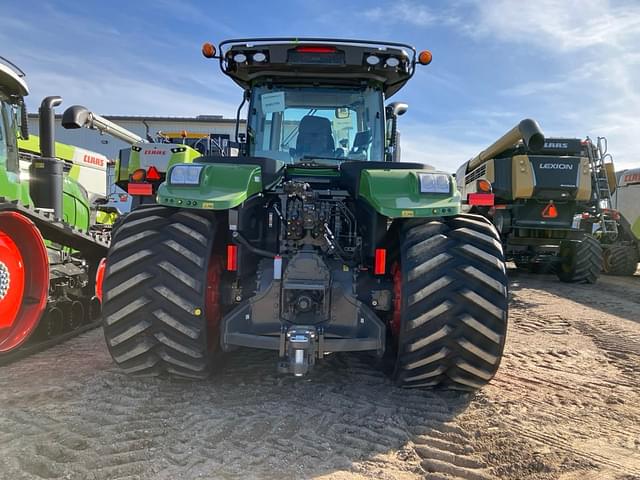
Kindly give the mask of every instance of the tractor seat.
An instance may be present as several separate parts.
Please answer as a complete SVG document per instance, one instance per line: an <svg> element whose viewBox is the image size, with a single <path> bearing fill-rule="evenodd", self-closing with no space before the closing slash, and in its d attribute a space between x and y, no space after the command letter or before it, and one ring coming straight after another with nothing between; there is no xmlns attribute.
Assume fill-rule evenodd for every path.
<svg viewBox="0 0 640 480"><path fill-rule="evenodd" d="M296 141L295 156L299 159L306 155L332 157L335 155L335 142L332 133L330 120L326 118L322 117L308 115L303 117L299 124L298 136Z"/></svg>

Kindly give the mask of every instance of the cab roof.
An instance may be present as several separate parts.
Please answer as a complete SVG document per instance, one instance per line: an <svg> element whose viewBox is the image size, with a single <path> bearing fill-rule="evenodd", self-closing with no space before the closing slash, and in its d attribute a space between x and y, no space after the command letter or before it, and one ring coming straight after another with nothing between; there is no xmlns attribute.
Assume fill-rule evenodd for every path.
<svg viewBox="0 0 640 480"><path fill-rule="evenodd" d="M29 94L28 86L24 80L24 73L18 68L10 62L0 56L0 89L7 95L11 97L23 97Z"/></svg>
<svg viewBox="0 0 640 480"><path fill-rule="evenodd" d="M281 81L316 84L350 84L357 85L373 82L381 84L387 98L397 92L414 74L416 63L416 49L408 44L386 42L323 38L255 38L226 40L219 44L220 69L244 89L249 89L254 82L261 80Z"/></svg>

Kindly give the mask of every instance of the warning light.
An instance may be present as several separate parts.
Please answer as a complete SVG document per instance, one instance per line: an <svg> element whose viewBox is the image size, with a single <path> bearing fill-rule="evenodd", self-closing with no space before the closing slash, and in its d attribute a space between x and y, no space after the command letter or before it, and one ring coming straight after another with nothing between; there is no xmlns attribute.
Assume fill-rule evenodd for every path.
<svg viewBox="0 0 640 480"><path fill-rule="evenodd" d="M136 182L144 182L146 178L146 171L143 169L137 169L131 174L130 179L131 181Z"/></svg>
<svg viewBox="0 0 640 480"><path fill-rule="evenodd" d="M431 63L432 59L432 55L430 51L426 50L422 51L421 51L418 57L418 62L422 65L427 65Z"/></svg>
<svg viewBox="0 0 640 480"><path fill-rule="evenodd" d="M488 180L484 179L480 179L478 180L477 181L477 187L478 191L487 193L491 193L492 189L492 185L491 184Z"/></svg>
<svg viewBox="0 0 640 480"><path fill-rule="evenodd" d="M553 219L558 217L558 212L557 208L553 202L551 202L543 209L542 213L542 217L545 218L549 218Z"/></svg>
<svg viewBox="0 0 640 480"><path fill-rule="evenodd" d="M215 58L216 53L216 49L214 45L208 42L207 42L202 45L202 53L204 57L209 58Z"/></svg>

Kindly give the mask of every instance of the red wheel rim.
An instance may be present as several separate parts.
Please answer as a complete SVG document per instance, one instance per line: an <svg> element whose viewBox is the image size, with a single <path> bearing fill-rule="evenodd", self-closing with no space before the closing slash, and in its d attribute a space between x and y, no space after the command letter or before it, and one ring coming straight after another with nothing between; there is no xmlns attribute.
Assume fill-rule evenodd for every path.
<svg viewBox="0 0 640 480"><path fill-rule="evenodd" d="M219 342L219 326L221 317L220 298L220 283L222 271L222 261L221 256L213 255L210 261L207 274L207 283L205 301L205 313L207 321L208 335L207 333L209 351L212 351L216 349Z"/></svg>
<svg viewBox="0 0 640 480"><path fill-rule="evenodd" d="M393 310L393 314L390 328L393 336L397 338L400 334L401 320L402 296L402 277L400 265L398 262L393 264L391 272L393 277L394 295Z"/></svg>
<svg viewBox="0 0 640 480"><path fill-rule="evenodd" d="M25 278L24 265L21 253L14 241L5 233L0 230L0 329L7 329L13 324L13 320L16 318L23 300Z"/></svg>
<svg viewBox="0 0 640 480"><path fill-rule="evenodd" d="M103 258L100 262L96 274L96 279L95 294L98 299L102 304L103 298L103 285L104 275L106 267L106 258Z"/></svg>
<svg viewBox="0 0 640 480"><path fill-rule="evenodd" d="M16 212L0 212L0 262L5 268L0 267L5 273L6 286L6 290L0 299L0 352L8 352L21 345L36 328L46 305L49 286L49 268L47 250L40 232L30 220Z"/></svg>

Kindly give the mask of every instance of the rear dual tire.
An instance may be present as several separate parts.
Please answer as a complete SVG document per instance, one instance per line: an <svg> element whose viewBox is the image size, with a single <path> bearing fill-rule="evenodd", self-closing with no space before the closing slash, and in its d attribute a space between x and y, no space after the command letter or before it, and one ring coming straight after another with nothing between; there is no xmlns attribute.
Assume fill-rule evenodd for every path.
<svg viewBox="0 0 640 480"><path fill-rule="evenodd" d="M175 377L201 379L209 375L217 348L217 323L220 317L218 288L221 265L218 258L213 256L213 248L216 231L216 217L183 210L177 210L155 205L134 210L120 222L114 232L107 260L103 286L103 322L106 341L114 361L128 373L144 375L168 374Z"/></svg>
<svg viewBox="0 0 640 480"><path fill-rule="evenodd" d="M397 338L394 380L403 387L442 387L465 390L475 390L489 382L498 369L504 348L507 327L508 285L500 237L494 227L483 216L467 214L441 220L410 222L405 225L400 233L400 275L396 275L396 312L394 320L400 325L391 324Z"/></svg>

